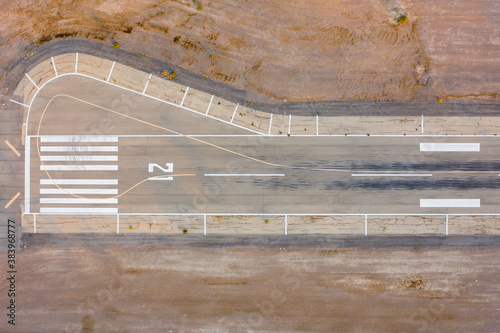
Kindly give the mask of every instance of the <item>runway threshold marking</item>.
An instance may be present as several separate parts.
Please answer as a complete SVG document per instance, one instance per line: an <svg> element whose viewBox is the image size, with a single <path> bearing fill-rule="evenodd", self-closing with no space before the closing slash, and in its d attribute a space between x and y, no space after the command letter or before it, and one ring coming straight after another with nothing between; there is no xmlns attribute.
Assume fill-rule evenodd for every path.
<svg viewBox="0 0 500 333"><path fill-rule="evenodd" d="M51 135L47 136L40 136L40 142L51 143L67 143L69 142L74 143L89 142L93 143L104 142L118 142L118 136L91 135Z"/></svg>
<svg viewBox="0 0 500 333"><path fill-rule="evenodd" d="M480 152L480 143L420 143L420 151L423 152Z"/></svg>
<svg viewBox="0 0 500 333"><path fill-rule="evenodd" d="M19 197L21 193L19 191L4 207L6 209Z"/></svg>
<svg viewBox="0 0 500 333"><path fill-rule="evenodd" d="M480 208L480 199L420 199L420 207L444 208L456 208L461 207L476 208Z"/></svg>
<svg viewBox="0 0 500 333"><path fill-rule="evenodd" d="M40 179L40 185L54 185L54 183L60 185L118 185L118 179Z"/></svg>
<svg viewBox="0 0 500 333"><path fill-rule="evenodd" d="M5 143L19 158L21 155L13 145L7 140L5 140Z"/></svg>

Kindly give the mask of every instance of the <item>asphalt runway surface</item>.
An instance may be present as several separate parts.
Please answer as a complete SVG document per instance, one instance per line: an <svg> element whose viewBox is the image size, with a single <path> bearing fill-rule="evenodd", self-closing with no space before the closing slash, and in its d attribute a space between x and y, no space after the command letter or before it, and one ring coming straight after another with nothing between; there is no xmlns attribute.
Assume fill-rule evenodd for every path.
<svg viewBox="0 0 500 333"><path fill-rule="evenodd" d="M469 138L449 137L386 137L260 136L246 130L87 78L71 76L54 80L41 90L31 108L28 129L30 145L30 200L27 211L31 213L72 213L86 210L90 212L154 214L169 213L243 214L493 214L499 211L497 189L499 185L498 137ZM479 151L421 152L420 143L458 145L470 142L480 147ZM447 199L451 202L423 207L420 199Z"/></svg>

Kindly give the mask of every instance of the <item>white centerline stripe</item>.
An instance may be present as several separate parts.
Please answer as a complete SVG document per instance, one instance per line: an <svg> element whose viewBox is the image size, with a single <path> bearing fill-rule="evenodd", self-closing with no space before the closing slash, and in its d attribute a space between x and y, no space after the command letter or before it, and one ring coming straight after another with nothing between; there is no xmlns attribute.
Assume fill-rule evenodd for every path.
<svg viewBox="0 0 500 333"><path fill-rule="evenodd" d="M118 180L116 179L41 179L40 182L41 185L52 185L55 183L54 182L59 185L118 185Z"/></svg>
<svg viewBox="0 0 500 333"><path fill-rule="evenodd" d="M433 151L436 152L480 152L480 143L420 143L420 151L427 152Z"/></svg>
<svg viewBox="0 0 500 333"><path fill-rule="evenodd" d="M118 212L118 208L40 208L40 213L45 213L45 214L49 213L58 214L76 214L74 213L83 214L117 214Z"/></svg>
<svg viewBox="0 0 500 333"><path fill-rule="evenodd" d="M118 170L118 165L40 165L40 169L41 171L48 170L54 170L58 171L62 170L69 171L114 171Z"/></svg>
<svg viewBox="0 0 500 333"><path fill-rule="evenodd" d="M92 143L99 142L118 142L118 136L108 136L86 135L77 136L63 135L51 135L49 136L40 136L40 142L52 142L50 143L59 142L94 142Z"/></svg>
<svg viewBox="0 0 500 333"><path fill-rule="evenodd" d="M356 177L430 177L433 175L431 174L351 174L351 176Z"/></svg>
<svg viewBox="0 0 500 333"><path fill-rule="evenodd" d="M92 155L59 155L57 156L41 156L41 160L44 161L118 161L118 156Z"/></svg>
<svg viewBox="0 0 500 333"><path fill-rule="evenodd" d="M459 207L473 207L477 208L480 207L480 199L420 199L420 207L454 207L452 208Z"/></svg>
<svg viewBox="0 0 500 333"><path fill-rule="evenodd" d="M75 189L69 188L71 189L66 189L66 193L63 189L56 188L56 189L52 188L48 189L47 188L43 188L41 189L40 190L40 194L69 194L68 191L72 194L118 194L118 190L116 189Z"/></svg>
<svg viewBox="0 0 500 333"><path fill-rule="evenodd" d="M247 176L252 177L263 177L267 176L272 177L282 177L286 175L284 174L204 174L204 176L208 176L212 177L217 176L230 177L234 176L235 177Z"/></svg>
<svg viewBox="0 0 500 333"><path fill-rule="evenodd" d="M118 151L118 146L42 146L41 148L40 146L40 151L49 152L93 152L100 151L109 152L113 151L114 152Z"/></svg>
<svg viewBox="0 0 500 333"><path fill-rule="evenodd" d="M118 203L118 199L94 199L74 198L40 198L40 204L116 204Z"/></svg>
<svg viewBox="0 0 500 333"><path fill-rule="evenodd" d="M148 178L148 180L173 180L173 177L157 177L155 178Z"/></svg>

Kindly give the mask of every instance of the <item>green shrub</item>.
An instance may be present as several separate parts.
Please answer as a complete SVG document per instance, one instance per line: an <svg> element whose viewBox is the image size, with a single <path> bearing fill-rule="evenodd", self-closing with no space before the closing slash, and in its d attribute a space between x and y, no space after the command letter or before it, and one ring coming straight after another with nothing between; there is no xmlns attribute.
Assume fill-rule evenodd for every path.
<svg viewBox="0 0 500 333"><path fill-rule="evenodd" d="M407 23L409 20L408 16L405 14L400 15L397 19L397 23L402 24Z"/></svg>

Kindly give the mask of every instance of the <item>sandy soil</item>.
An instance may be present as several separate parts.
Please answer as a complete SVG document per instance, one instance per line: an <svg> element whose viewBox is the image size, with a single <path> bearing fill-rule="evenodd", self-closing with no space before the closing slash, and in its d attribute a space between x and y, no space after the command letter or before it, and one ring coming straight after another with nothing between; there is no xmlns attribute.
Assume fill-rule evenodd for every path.
<svg viewBox="0 0 500 333"><path fill-rule="evenodd" d="M309 331L336 332L495 331L500 323L498 318L499 298L499 249L452 248L359 250L342 248L304 249L257 248L250 246L209 247L157 246L147 240L109 241L102 239L99 247L86 246L70 239L61 242L54 235L45 245L42 240L33 245L28 239L26 249L19 255L18 290L18 326L13 330L0 323L1 332L245 332L254 331L304 332ZM4 296L7 286L3 280L0 292Z"/></svg>
<svg viewBox="0 0 500 333"><path fill-rule="evenodd" d="M366 99L375 100L434 101L439 97L446 99L483 99L498 100L500 75L497 69L500 64L500 31L497 24L500 18L500 6L496 0L475 1L465 0L436 1L432 0L406 1L295 0L291 1L267 0L247 1L239 0L206 1L194 0L175 1L155 0L133 1L129 0L35 1L22 0L0 2L0 73L4 74L19 58L36 52L36 47L53 39L79 37L96 39L108 44L117 41L121 48L171 63L229 84L281 100L349 100ZM399 25L393 20L405 12L409 18L409 23Z"/></svg>

